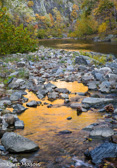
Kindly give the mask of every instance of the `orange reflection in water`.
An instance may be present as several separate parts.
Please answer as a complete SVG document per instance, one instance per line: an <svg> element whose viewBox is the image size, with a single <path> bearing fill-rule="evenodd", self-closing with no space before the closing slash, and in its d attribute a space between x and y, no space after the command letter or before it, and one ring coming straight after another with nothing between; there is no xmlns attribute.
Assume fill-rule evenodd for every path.
<svg viewBox="0 0 117 168"><path fill-rule="evenodd" d="M17 132L35 141L39 141L40 137L43 138L41 139L41 143L42 143L49 141L49 138L56 134L57 133L62 130L66 130L77 131L92 123L96 122L97 119L101 117L101 116L99 113L95 112L96 113L92 112L83 113L79 116L77 116L77 114L76 110L69 108L71 107L61 106L64 102L64 100L60 99L56 100L53 102L51 102L46 99L42 101L42 103L47 102L47 103L55 105L54 108L47 108L47 105L43 105L39 106L36 108L29 108L23 113L19 116L19 119L24 121L25 125L25 129L23 130L18 130ZM64 82L58 81L60 82L53 82L57 87L66 88L70 90L72 92L85 92L87 91L87 87L83 86L83 84L79 84L76 82L70 83ZM34 100L39 101L39 100L36 95L31 92L27 92L28 94L24 97L26 97L30 100L28 101ZM72 117L72 120L68 121L67 118L68 117ZM60 107L57 107L56 104L60 104ZM24 105L26 108L26 103ZM44 138L44 142L42 139Z"/></svg>
<svg viewBox="0 0 117 168"><path fill-rule="evenodd" d="M78 92L82 92L83 93L88 91L88 87L83 85L82 83L78 83L77 81L72 82L59 81L55 82L51 82L59 88L66 88L73 93Z"/></svg>

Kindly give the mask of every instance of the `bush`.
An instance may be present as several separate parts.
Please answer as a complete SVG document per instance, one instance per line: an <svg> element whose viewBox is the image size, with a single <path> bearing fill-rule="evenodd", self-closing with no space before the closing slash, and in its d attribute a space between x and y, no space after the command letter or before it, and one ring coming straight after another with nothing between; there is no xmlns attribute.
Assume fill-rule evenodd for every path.
<svg viewBox="0 0 117 168"><path fill-rule="evenodd" d="M32 1L28 1L28 7L32 7L34 4L34 2Z"/></svg>
<svg viewBox="0 0 117 168"><path fill-rule="evenodd" d="M39 29L37 36L39 39L44 39L46 36L46 30L42 29Z"/></svg>
<svg viewBox="0 0 117 168"><path fill-rule="evenodd" d="M80 19L77 20L75 27L75 31L76 37L82 37L86 35L90 35L96 32L97 30L97 23L94 18L95 17L89 16L86 17L84 14L82 14Z"/></svg>
<svg viewBox="0 0 117 168"><path fill-rule="evenodd" d="M34 35L34 31L31 29L30 29L27 27L24 28L23 24L17 27L14 26L12 22L9 18L6 13L6 9L4 8L2 9L0 9L0 54L4 55L7 54L20 52L21 53L30 51L34 51L36 49L38 41L36 39Z"/></svg>

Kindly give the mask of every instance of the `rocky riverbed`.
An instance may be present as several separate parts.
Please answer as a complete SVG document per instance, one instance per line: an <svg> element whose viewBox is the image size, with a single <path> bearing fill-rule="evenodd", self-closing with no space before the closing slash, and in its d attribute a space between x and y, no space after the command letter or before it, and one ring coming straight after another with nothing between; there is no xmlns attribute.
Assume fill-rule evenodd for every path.
<svg viewBox="0 0 117 168"><path fill-rule="evenodd" d="M1 139L0 152L2 159L0 164L4 167L17 167L23 163L31 164L30 160L23 158L23 154L21 158L12 156L12 153L29 153L39 150L39 146L34 142L27 138L18 134L14 133L14 130L21 129L25 129L25 125L24 121L20 120L18 115L25 113L26 109L40 107L45 105L49 108L53 108L53 102L57 100L63 100L60 106L64 106L75 110L79 116L82 113L87 113L92 110L99 113L103 116L99 121L84 128L77 134L82 137L83 144L81 149L77 147L75 142L74 148L80 151L74 152L72 149L69 153L69 157L66 162L66 158L59 156L52 163L44 164L40 162L32 167L51 167L55 168L74 167L106 167L110 166L114 168L117 163L116 159L117 157L117 59L113 56L91 52L84 55L79 52L74 51L70 52L63 50L59 50L41 47L35 53L21 54L20 53L16 54L8 55L0 59L0 115L0 137ZM68 87L65 88L59 87L55 84L57 81L72 82L83 83L85 89L78 92L77 91L71 92ZM57 132L58 136L65 135L66 137L70 135L78 137L69 129L68 129ZM31 100L30 102L26 96L28 92L32 92L36 95L38 100ZM81 160L79 154L82 151L87 160ZM105 59L105 61L99 62L96 58L97 56ZM71 115L66 120L72 120ZM87 163L89 159L91 161ZM12 164L8 164L12 162Z"/></svg>

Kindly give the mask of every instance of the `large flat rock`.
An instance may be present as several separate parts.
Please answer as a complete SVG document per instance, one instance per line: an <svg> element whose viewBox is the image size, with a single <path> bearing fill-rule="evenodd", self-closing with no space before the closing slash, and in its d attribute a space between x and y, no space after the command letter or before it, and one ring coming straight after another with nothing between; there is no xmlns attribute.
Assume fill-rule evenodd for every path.
<svg viewBox="0 0 117 168"><path fill-rule="evenodd" d="M109 142L105 143L104 143L97 147L95 149L85 153L86 157L91 158L93 163L97 165L101 163L103 159L108 158L116 158L117 156L117 144L111 143L107 143Z"/></svg>
<svg viewBox="0 0 117 168"><path fill-rule="evenodd" d="M102 127L98 128L99 127L96 128L90 132L90 136L95 137L102 137L107 138L112 136L113 134L114 136L114 132L111 128L107 127Z"/></svg>
<svg viewBox="0 0 117 168"><path fill-rule="evenodd" d="M38 145L36 144L32 141L22 136L12 132L8 133L10 132L6 132L3 136L1 140L2 143L6 150L7 150L12 153L22 153L31 152L35 151L39 149Z"/></svg>
<svg viewBox="0 0 117 168"><path fill-rule="evenodd" d="M98 105L99 103L99 105L107 103L110 103L114 101L113 99L104 98L100 98L86 97L88 98L84 98L82 102L82 103L92 105Z"/></svg>

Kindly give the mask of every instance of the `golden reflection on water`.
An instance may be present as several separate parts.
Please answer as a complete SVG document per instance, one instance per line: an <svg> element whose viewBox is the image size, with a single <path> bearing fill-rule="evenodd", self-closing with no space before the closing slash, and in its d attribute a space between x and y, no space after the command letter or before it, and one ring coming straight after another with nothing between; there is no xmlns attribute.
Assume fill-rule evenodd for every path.
<svg viewBox="0 0 117 168"><path fill-rule="evenodd" d="M101 117L100 116L98 113L90 112L83 113L79 116L77 116L77 114L76 110L69 108L71 107L61 106L57 108L56 106L55 106L51 108L47 108L47 105L42 105L35 108L28 108L25 112L20 115L19 114L19 119L24 121L25 125L25 129L16 131L17 132L35 141L39 141L40 137L42 137L48 141L50 137L51 137L57 133L62 130L67 130L78 131L84 127L92 123L96 122L97 119ZM72 92L85 92L87 91L87 87L83 86L83 84L78 84L77 82L69 83L61 81L57 82L53 82L57 87L66 88L70 90ZM39 101L39 100L36 95L31 92L27 92L28 94L24 97L26 97L30 100L28 101L34 100ZM64 102L64 100L60 99L55 100L54 102L50 102L46 99L42 101L42 103L46 102L50 104L56 105L57 104L63 104ZM67 118L68 117L72 117L72 120L68 121ZM24 105L26 108L26 103Z"/></svg>
<svg viewBox="0 0 117 168"><path fill-rule="evenodd" d="M78 83L77 81L72 82L59 81L55 82L51 82L59 88L66 88L73 93L78 92L82 92L83 93L88 91L88 87L83 85L82 83Z"/></svg>
<svg viewBox="0 0 117 168"><path fill-rule="evenodd" d="M67 43L65 44L56 44L57 47L62 48L71 46L76 48L77 47L81 47L86 48L90 46L94 46L94 44L84 44L72 43L68 43L70 44Z"/></svg>

